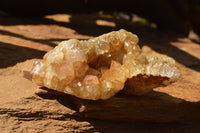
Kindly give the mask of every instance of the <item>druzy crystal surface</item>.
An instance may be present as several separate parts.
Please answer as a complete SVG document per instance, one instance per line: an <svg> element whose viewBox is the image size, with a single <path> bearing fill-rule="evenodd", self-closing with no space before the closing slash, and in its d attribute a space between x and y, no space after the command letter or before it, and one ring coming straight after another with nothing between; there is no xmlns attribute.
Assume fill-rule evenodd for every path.
<svg viewBox="0 0 200 133"><path fill-rule="evenodd" d="M80 98L93 100L102 99L108 99L120 91L127 94L132 94L141 95L146 93L159 86L166 85L176 81L180 75L178 70L175 66L175 62L172 58L164 57L144 56L141 51L141 50L137 44L139 40L135 34L122 29L122 30L111 32L92 39L80 41L81 40L73 39L62 42L52 50L47 53L46 54L41 61L36 61L33 65L32 73L34 82L39 85L47 87L47 88L73 95Z"/></svg>

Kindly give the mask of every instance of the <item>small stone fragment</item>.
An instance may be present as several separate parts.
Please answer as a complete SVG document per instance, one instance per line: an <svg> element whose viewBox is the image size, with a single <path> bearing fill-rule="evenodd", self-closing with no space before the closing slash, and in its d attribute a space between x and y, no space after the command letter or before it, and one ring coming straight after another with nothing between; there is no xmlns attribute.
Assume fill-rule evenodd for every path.
<svg viewBox="0 0 200 133"><path fill-rule="evenodd" d="M62 92L76 96L80 98L92 100L103 99L107 99L113 96L120 91L127 94L132 94L141 95L146 93L159 86L165 86L178 80L180 74L178 70L175 66L175 62L172 58L162 57L144 56L141 51L141 50L137 44L139 40L137 36L122 29L118 31L114 31L86 41L81 41L74 39L62 42L56 47L45 55L42 61L36 61L33 65L32 73L33 77L33 82L39 85L45 86L45 87Z"/></svg>

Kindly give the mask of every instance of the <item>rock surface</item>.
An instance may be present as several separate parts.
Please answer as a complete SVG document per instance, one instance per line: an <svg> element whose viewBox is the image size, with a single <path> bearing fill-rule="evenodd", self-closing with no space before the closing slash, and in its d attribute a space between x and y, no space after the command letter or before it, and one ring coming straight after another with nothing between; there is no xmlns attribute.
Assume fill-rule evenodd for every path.
<svg viewBox="0 0 200 133"><path fill-rule="evenodd" d="M199 54L200 48L199 44L193 42L188 39L171 32L153 30L139 25L130 24L129 22L120 22L117 28L126 28L131 31L136 32L141 38L141 44L143 52L148 55L157 55L163 53L174 58L177 62L177 66L180 70L181 76L179 81L165 88L157 88L151 93L142 97L131 97L125 98L120 94L106 102L98 101L93 107L93 102L73 98L67 95L50 91L42 90L27 79L30 75L26 71L30 71L32 63L36 60L32 58L42 58L45 52L49 50L59 42L71 38L85 39L92 37L88 35L96 36L114 29L107 27L100 27L91 23L85 22L86 18L95 18L90 16L78 16L74 15L73 22L60 22L56 21L59 16L60 19L63 15L54 15L54 20L46 19L39 19L31 20L14 18L7 16L0 16L0 57L1 61L0 66L0 129L1 133L24 132L125 132L176 132L199 132L199 126L200 122L199 118L200 104L200 67ZM144 123L144 121L161 122L172 121L169 123ZM117 121L119 120L128 121L141 121L133 123ZM127 117L131 113L138 116L134 118L133 116ZM101 110L103 105L110 108L103 108L108 110ZM91 119L89 118L100 118L105 120ZM127 100L130 99L138 100L139 102ZM108 117L109 110L113 114ZM175 121L181 121L181 123L175 123ZM108 121L105 119L113 120L115 121ZM130 112L124 113L129 109ZM89 25L91 29L86 28ZM132 107L137 107L137 109L131 108ZM119 115L119 113L124 114L126 115ZM111 109L119 109L115 111ZM119 111L121 108L122 112Z"/></svg>

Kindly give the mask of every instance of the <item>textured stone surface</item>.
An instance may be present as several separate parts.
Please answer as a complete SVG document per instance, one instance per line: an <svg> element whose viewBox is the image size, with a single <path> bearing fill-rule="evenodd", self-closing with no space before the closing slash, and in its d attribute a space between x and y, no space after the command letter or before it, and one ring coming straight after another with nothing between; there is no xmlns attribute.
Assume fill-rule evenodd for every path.
<svg viewBox="0 0 200 133"><path fill-rule="evenodd" d="M90 101L78 101L86 108L81 111L86 118L80 118L80 113L76 112L76 108L81 106L75 106L70 98L66 95L59 94L52 91L41 90L28 79L29 74L23 71L30 71L34 61L33 58L41 58L45 53L61 41L71 38L84 39L92 37L87 35L97 36L101 34L116 29L94 25L91 21L96 17L85 15L72 15L72 22L67 22L63 23L57 22L57 15L54 15L54 21L40 18L36 19L22 19L5 16L0 16L0 65L0 130L2 133L25 132L101 132L137 132L135 133L148 132L158 133L179 132L187 133L189 132L198 133L200 129L199 125L200 121L197 119L199 115L200 93L199 88L200 84L200 64L199 57L200 45L173 32L151 29L141 26L124 22L120 25L115 21L120 28L125 28L130 31L133 31L140 36L142 51L147 55L160 55L162 53L172 57L178 62L177 66L180 70L181 76L179 81L167 87L153 89L156 91L141 99L129 97L131 99L135 99L150 110L140 110L146 114L156 114L151 110L156 110L161 113L161 106L163 110L162 116L167 119L174 117L170 115L175 110L180 111L179 117L174 116L175 119L184 120L180 123L171 122L169 123L146 123L142 122L138 123L119 122L115 115L115 121L110 121L94 119L88 119L96 113L98 115L99 111L95 112L95 107L99 110L102 104L106 104L99 101L99 106L91 106L95 104ZM121 115L116 114L124 121L132 121L133 117L129 120L129 117ZM114 117L109 116L103 117L101 114L101 119L114 119ZM121 107L112 106L107 101L106 106L120 109ZM195 118L196 122L187 123L190 118ZM152 100L158 106L150 106ZM126 108L132 109L130 104L126 104ZM187 114L191 112L189 118L182 115ZM115 99L123 98L119 94ZM125 111L125 104L121 109ZM162 120L160 116L157 121ZM109 102L114 104L114 101ZM181 118L183 116L186 120ZM179 108L182 108L181 112ZM143 120L140 115L141 120Z"/></svg>

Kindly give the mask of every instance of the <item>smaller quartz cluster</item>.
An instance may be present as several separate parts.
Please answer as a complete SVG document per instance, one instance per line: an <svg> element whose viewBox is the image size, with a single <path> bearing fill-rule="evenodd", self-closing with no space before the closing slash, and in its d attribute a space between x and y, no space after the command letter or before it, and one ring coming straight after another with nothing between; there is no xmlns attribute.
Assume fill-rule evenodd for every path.
<svg viewBox="0 0 200 133"><path fill-rule="evenodd" d="M146 93L159 86L167 85L178 80L179 75L180 75L178 70L175 66L175 62L172 58L164 57L144 56L141 51L141 50L137 44L139 40L137 36L123 29L121 30L111 32L92 39L81 41L74 39L62 42L52 50L45 54L42 61L36 61L33 65L32 73L33 77L33 82L39 85L62 92L73 95L80 98L93 100L102 99L108 99L120 91L127 94L132 94L141 95Z"/></svg>

